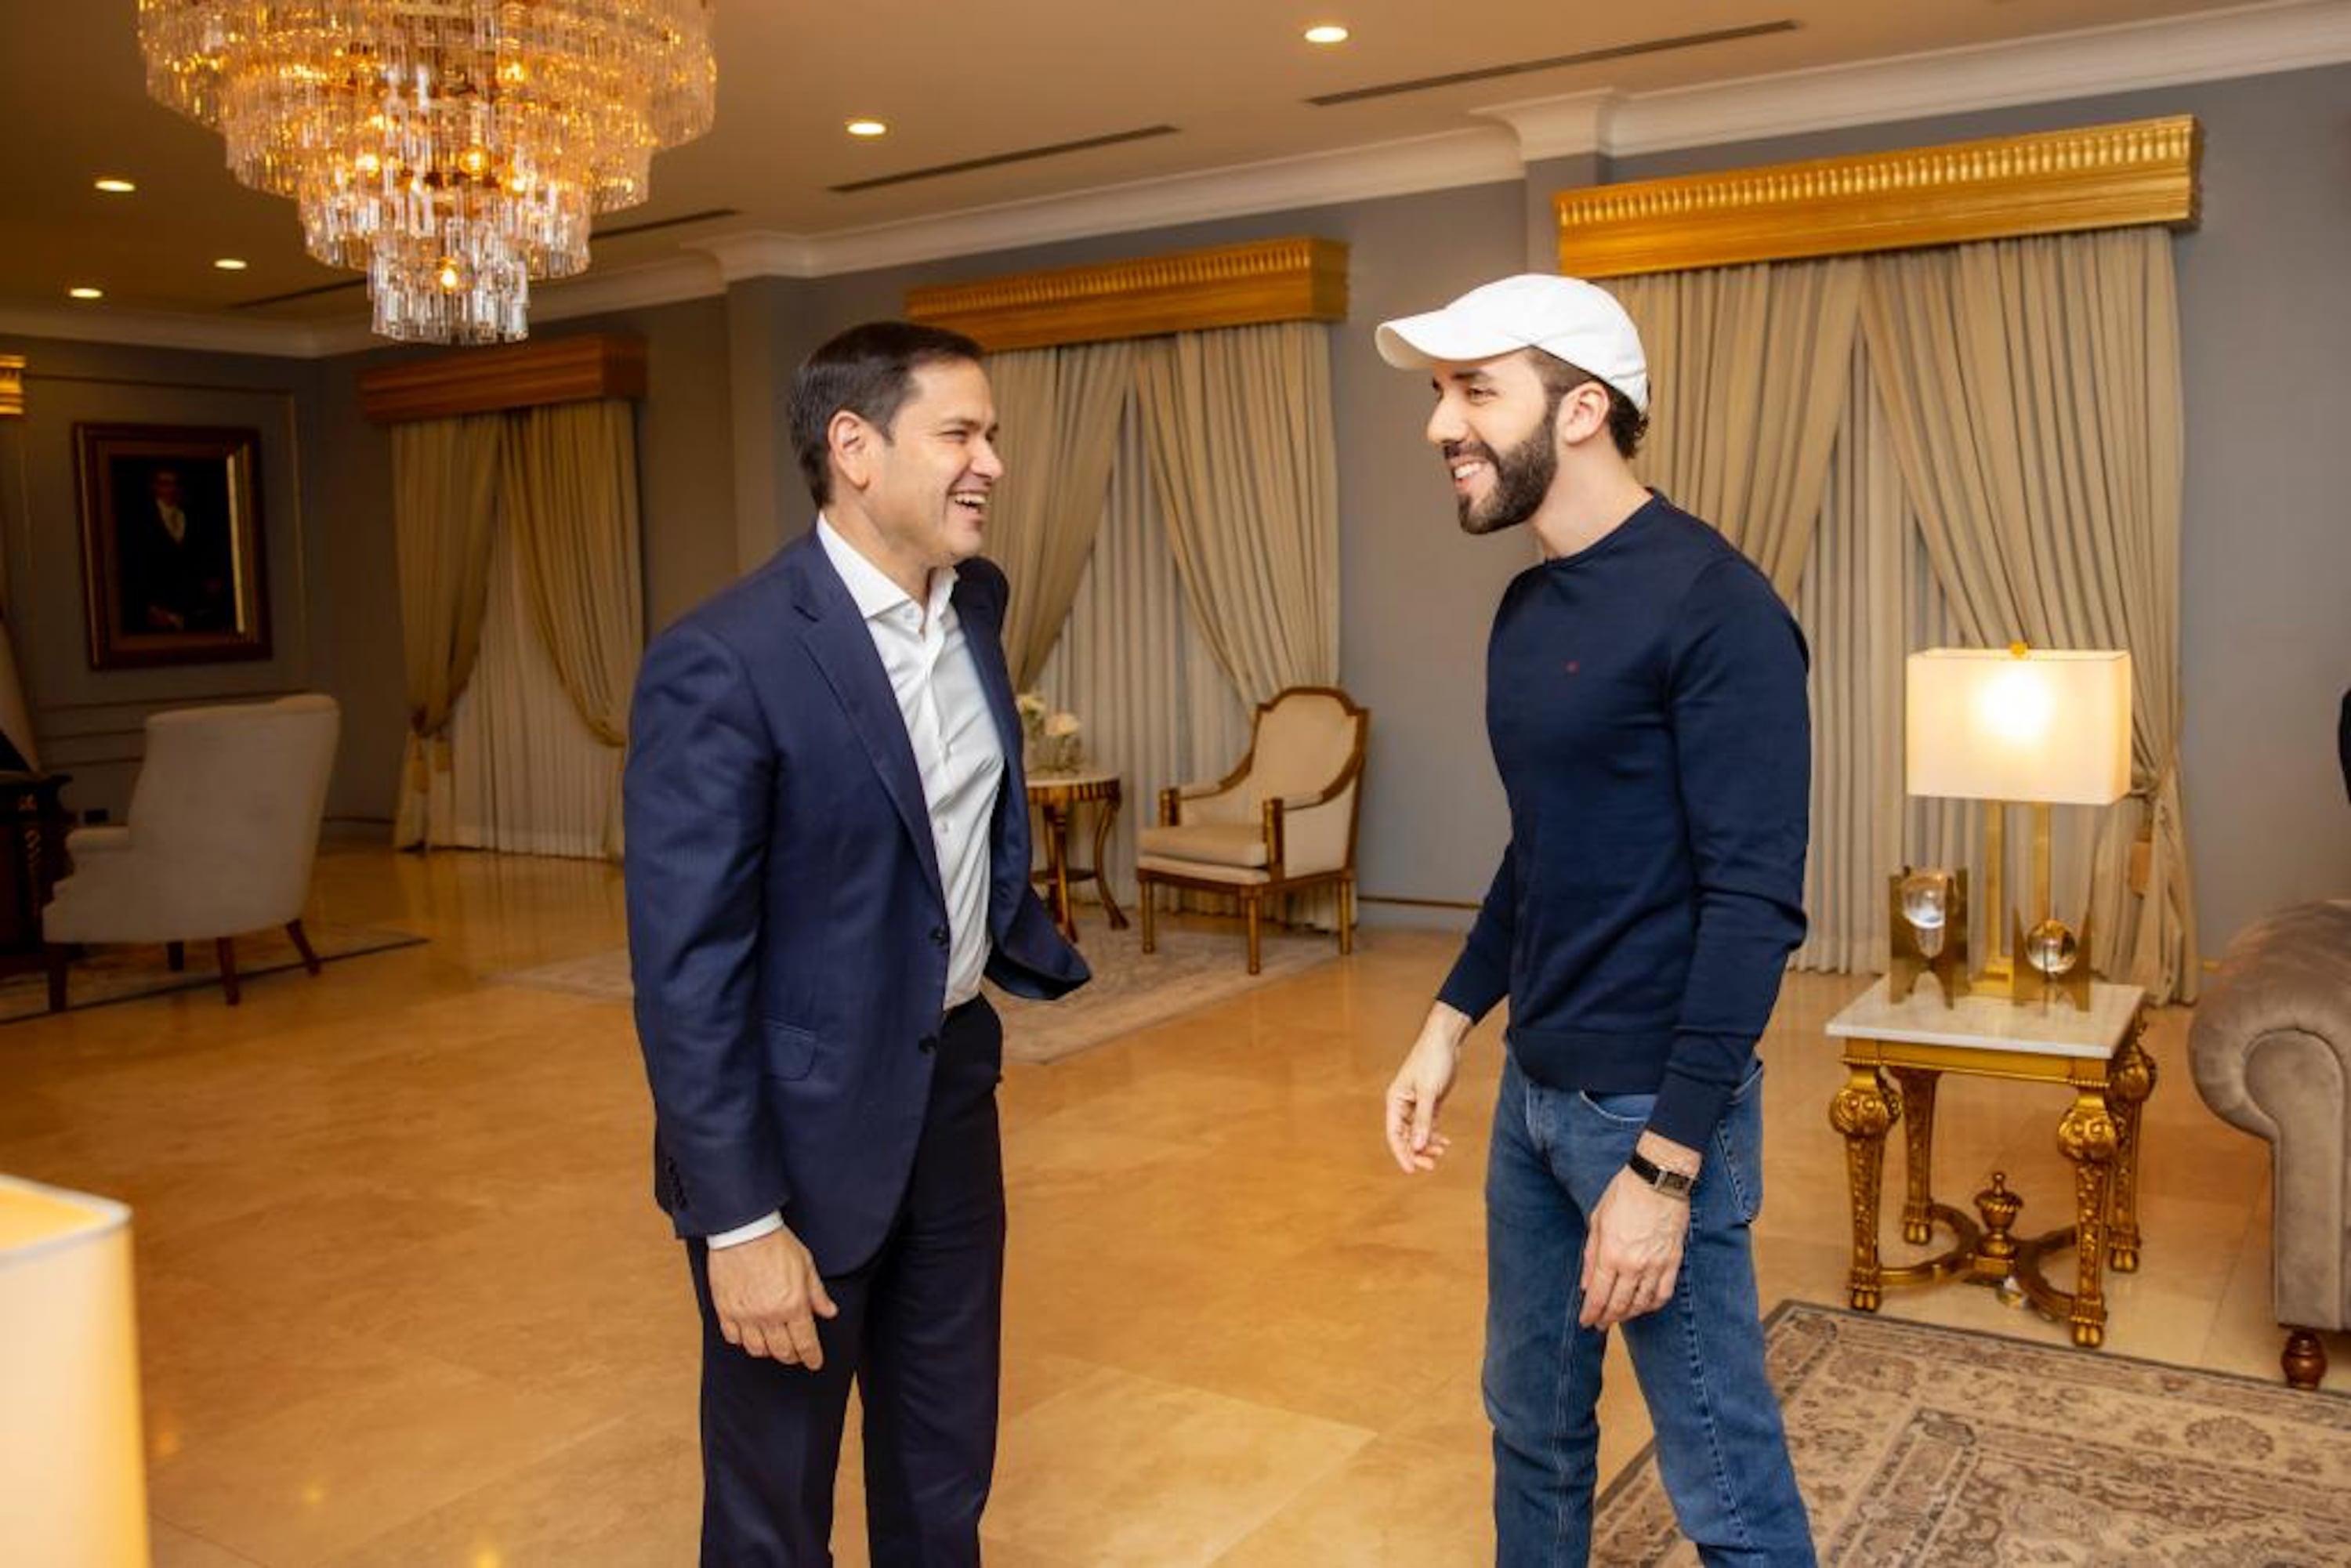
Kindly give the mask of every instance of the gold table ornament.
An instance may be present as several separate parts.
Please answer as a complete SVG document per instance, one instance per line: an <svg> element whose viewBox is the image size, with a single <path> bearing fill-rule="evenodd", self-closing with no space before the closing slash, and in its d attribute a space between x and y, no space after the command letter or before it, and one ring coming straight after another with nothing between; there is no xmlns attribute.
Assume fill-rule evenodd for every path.
<svg viewBox="0 0 2351 1568"><path fill-rule="evenodd" d="M2103 1273L2137 1271L2143 1242L2137 1212L2142 1110L2156 1085L2156 1066L2142 1048L2145 994L2139 988L2093 982L2085 1009L2028 1010L1997 996L1970 995L1951 1004L1917 993L1897 1003L1883 977L1829 1022L1826 1032L1840 1042L1848 1077L1829 1105L1829 1123L1845 1139L1853 1228L1848 1301L1855 1310L1876 1312L1885 1290L1963 1279L2023 1299L2053 1321L2067 1323L2076 1346L2102 1344L2107 1316ZM1974 1201L1981 1222L1935 1198L1931 1183L1934 1113L1941 1076L1948 1073L2064 1085L2074 1096L2056 1126L2057 1145L2074 1169L2074 1224L2028 1239L2012 1234L2022 1202L1997 1170ZM1879 1256L1879 1221L1886 1137L1896 1124L1904 1126L1907 1159L1901 1233L1911 1246L1927 1246L1939 1227L1953 1238L1945 1250L1916 1262L1887 1266ZM2042 1272L2044 1257L2069 1249L2076 1255L2075 1289L2060 1291Z"/></svg>

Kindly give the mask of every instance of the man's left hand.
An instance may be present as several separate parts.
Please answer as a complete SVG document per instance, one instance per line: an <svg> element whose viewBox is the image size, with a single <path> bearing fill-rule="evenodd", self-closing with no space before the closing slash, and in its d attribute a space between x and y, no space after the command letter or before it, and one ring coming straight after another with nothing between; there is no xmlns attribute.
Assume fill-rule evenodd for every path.
<svg viewBox="0 0 2351 1568"><path fill-rule="evenodd" d="M1626 1170L1617 1173L1592 1214L1582 1266L1580 1324L1604 1330L1661 1307L1670 1299L1678 1276L1690 1215L1690 1202L1658 1191ZM1663 1166L1665 1147L1652 1153L1654 1134L1644 1136L1642 1151ZM1672 1168L1692 1168L1691 1152L1667 1145L1684 1157L1675 1160Z"/></svg>

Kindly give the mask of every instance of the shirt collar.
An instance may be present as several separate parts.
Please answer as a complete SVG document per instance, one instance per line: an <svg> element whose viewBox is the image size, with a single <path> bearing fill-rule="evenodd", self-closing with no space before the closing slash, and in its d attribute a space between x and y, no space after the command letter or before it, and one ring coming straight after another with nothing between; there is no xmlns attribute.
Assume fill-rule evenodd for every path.
<svg viewBox="0 0 2351 1568"><path fill-rule="evenodd" d="M820 512L816 531L821 547L855 602L862 618L870 622L914 600L836 530ZM957 578L956 568L935 569L931 573L925 622L941 615L949 604Z"/></svg>

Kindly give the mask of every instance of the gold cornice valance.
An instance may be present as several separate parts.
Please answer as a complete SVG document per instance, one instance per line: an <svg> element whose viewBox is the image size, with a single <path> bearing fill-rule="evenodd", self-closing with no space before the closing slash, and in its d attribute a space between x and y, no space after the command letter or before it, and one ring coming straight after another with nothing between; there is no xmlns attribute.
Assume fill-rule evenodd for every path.
<svg viewBox="0 0 2351 1568"><path fill-rule="evenodd" d="M632 333L583 333L517 345L482 348L365 371L358 377L361 411L372 422L382 423L448 417L576 401L643 398L647 385L644 340Z"/></svg>
<svg viewBox="0 0 2351 1568"><path fill-rule="evenodd" d="M1296 319L1341 320L1347 314L1347 246L1340 242L1301 236L1228 246L1092 266L1071 267L908 290L905 311L910 319L967 333L990 350L1026 349Z"/></svg>
<svg viewBox="0 0 2351 1568"><path fill-rule="evenodd" d="M1928 246L2033 235L2154 224L2192 227L2199 215L2198 168L2201 130L2193 116L2168 118L1575 190L1556 195L1561 270L1574 277L1600 277Z"/></svg>

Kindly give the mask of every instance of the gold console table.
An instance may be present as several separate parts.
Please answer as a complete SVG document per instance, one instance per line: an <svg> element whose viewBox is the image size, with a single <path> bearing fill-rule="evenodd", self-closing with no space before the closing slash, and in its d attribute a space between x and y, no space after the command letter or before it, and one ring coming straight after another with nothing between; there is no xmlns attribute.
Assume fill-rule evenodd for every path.
<svg viewBox="0 0 2351 1568"><path fill-rule="evenodd" d="M1849 1300L1855 1310L1876 1311L1885 1289L1961 1280L2022 1293L2039 1311L2070 1326L2074 1343L2090 1348L2103 1343L2106 1318L2103 1271L2136 1272L2141 1243L2137 1198L2143 1105L2153 1091L2157 1071L2138 1042L2145 1026L2144 993L2137 987L2094 983L2088 1008L2030 1006L1978 995L1946 1007L1931 982L1896 1004L1883 978L1831 1020L1826 1031L1841 1044L1848 1078L1830 1104L1830 1124L1845 1138L1854 1231ZM1998 1171L1974 1201L1981 1222L1933 1197L1932 1144L1937 1086L1946 1072L2063 1085L2074 1094L2056 1128L2057 1145L2074 1168L2074 1224L2030 1239L2011 1234L2022 1203ZM1906 1127L1907 1178L1902 1218L1905 1241L1926 1246L1939 1227L1953 1237L1950 1248L1920 1262L1887 1267L1878 1257L1879 1213L1886 1137L1898 1123ZM2068 1248L2077 1260L2074 1291L2058 1291L2043 1277L2042 1259Z"/></svg>

